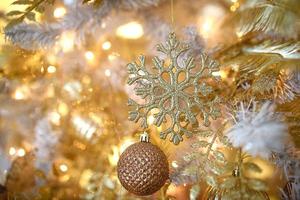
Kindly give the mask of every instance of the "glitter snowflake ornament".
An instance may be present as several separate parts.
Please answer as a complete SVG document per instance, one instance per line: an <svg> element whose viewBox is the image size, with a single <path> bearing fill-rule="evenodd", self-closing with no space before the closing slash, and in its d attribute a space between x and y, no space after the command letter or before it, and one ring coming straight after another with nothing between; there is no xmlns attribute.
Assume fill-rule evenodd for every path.
<svg viewBox="0 0 300 200"><path fill-rule="evenodd" d="M129 73L128 84L135 86L135 94L143 99L145 103L141 104L129 98L128 103L131 109L129 113L129 119L135 122L141 121L141 125L144 129L148 128L147 118L152 114L154 118L154 125L159 127L164 124L160 137L164 140L169 135L170 140L175 144L179 144L183 139L183 135L190 137L198 126L202 124L209 127L211 119L215 119L220 116L220 111L219 107L220 99L216 94L213 89L220 77L216 75L219 70L219 66L215 61L210 59L206 54L200 54L200 63L196 63L194 58L188 54L190 48L188 45L182 44L178 41L174 33L170 33L167 41L165 45L161 44L157 45L157 50L168 58L162 59L156 56L152 59L153 67L148 69L146 66L145 56L139 56L139 62L128 63L128 71Z"/></svg>

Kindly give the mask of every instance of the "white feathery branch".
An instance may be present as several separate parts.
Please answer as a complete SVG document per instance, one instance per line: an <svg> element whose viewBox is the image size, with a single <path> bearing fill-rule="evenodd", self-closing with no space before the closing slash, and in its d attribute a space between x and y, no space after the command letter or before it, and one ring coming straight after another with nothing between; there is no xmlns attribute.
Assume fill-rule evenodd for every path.
<svg viewBox="0 0 300 200"><path fill-rule="evenodd" d="M190 49L191 50L187 53L189 54L195 58L196 60L200 59L199 56L203 53L205 46L205 44L204 40L201 35L200 36L197 30L197 27L193 26L189 26L184 29L184 33L186 38L185 44L186 43L189 45Z"/></svg>
<svg viewBox="0 0 300 200"><path fill-rule="evenodd" d="M73 8L69 8L68 13L59 21L54 23L48 24L38 24L34 23L30 24L22 23L11 28L5 31L6 38L10 40L15 44L25 49L32 50L43 48L47 48L53 46L63 32L75 30L78 35L78 38L83 39L82 35L89 33L89 31L94 30L101 25L101 22L104 16L105 16L110 12L111 8L111 4L107 3L97 10L90 6L77 6Z"/></svg>
<svg viewBox="0 0 300 200"><path fill-rule="evenodd" d="M159 4L161 0L111 0L116 2L116 5L120 5L118 6L122 9L128 10L132 10L132 9L136 10L149 7L151 6L155 6Z"/></svg>
<svg viewBox="0 0 300 200"><path fill-rule="evenodd" d="M49 47L53 46L60 37L63 32L70 31L75 31L77 36L75 43L79 44L83 43L87 34L95 35L97 31L98 33L101 26L102 26L103 20L109 16L112 10L136 10L146 8L150 6L157 5L161 0L128 0L124 1L118 0L104 0L99 9L96 9L90 6L84 5L79 5L73 8L69 8L68 13L59 21L54 23L46 24L41 24L33 23L29 24L25 23L22 23L11 28L5 31L6 38L10 40L15 44L25 49L32 50L49 48Z"/></svg>
<svg viewBox="0 0 300 200"><path fill-rule="evenodd" d="M50 170L52 164L48 162L51 161L51 160L53 156L52 155L54 151L54 148L57 143L59 139L59 133L54 131L52 128L50 123L47 118L42 118L42 119L38 121L35 127L35 138L34 145L36 149L36 166L42 170L46 171Z"/></svg>
<svg viewBox="0 0 300 200"><path fill-rule="evenodd" d="M263 104L258 110L255 102L249 104L246 109L243 103L240 104L240 107L235 117L235 124L227 131L227 135L230 141L234 147L238 148L242 148L243 151L253 156L260 156L264 158L269 158L272 153L280 153L283 151L288 140L288 136L287 127L277 114L275 112L275 106L269 102Z"/></svg>
<svg viewBox="0 0 300 200"><path fill-rule="evenodd" d="M243 48L243 51L247 53L256 53L261 54L259 53L268 54L277 54L281 56L282 56L283 59L300 59L300 42L296 41L281 42L275 41L266 41L258 45Z"/></svg>
<svg viewBox="0 0 300 200"><path fill-rule="evenodd" d="M266 34L271 33L275 33L276 35L280 35L291 38L297 38L297 32L296 25L298 16L292 9L292 1L288 2L284 5L281 4L277 1L259 1L247 0L245 4L241 8L238 13L236 18L239 22L237 28L237 34L241 37L246 35L250 33L260 32ZM299 5L298 3L294 5Z"/></svg>
<svg viewBox="0 0 300 200"><path fill-rule="evenodd" d="M28 24L23 23L15 26L10 29L5 31L5 35L7 39L11 40L13 44L19 45L22 48L29 50L34 50L42 48L47 48L53 46L57 38L60 34L61 30L59 26L50 25Z"/></svg>

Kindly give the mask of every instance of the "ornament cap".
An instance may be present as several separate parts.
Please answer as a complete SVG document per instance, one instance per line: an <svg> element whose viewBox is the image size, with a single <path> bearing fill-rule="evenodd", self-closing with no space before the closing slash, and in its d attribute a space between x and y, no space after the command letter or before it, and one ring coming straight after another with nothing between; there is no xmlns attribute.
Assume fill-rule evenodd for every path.
<svg viewBox="0 0 300 200"><path fill-rule="evenodd" d="M140 138L140 142L145 142L149 143L150 139L149 134L145 131L141 134Z"/></svg>
<svg viewBox="0 0 300 200"><path fill-rule="evenodd" d="M232 175L235 177L239 177L240 176L240 172L239 168L237 168L233 170Z"/></svg>

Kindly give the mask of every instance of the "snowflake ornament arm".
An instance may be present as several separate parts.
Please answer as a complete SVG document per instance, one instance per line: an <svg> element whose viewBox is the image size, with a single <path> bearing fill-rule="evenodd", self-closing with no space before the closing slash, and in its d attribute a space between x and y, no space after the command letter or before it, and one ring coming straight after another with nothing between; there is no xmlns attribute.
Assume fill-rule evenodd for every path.
<svg viewBox="0 0 300 200"><path fill-rule="evenodd" d="M170 33L168 40L165 45L161 44L157 45L157 50L167 56L168 60L166 61L156 56L152 59L153 69L146 69L145 56L140 56L138 59L139 62L133 62L128 65L129 76L128 81L129 86L136 83L135 94L145 100L145 104L139 104L130 98L128 104L132 109L129 113L129 119L135 122L141 121L141 125L144 129L148 128L147 117L152 113L154 117L154 124L159 127L164 123L168 127L160 133L160 138L165 139L170 134L170 141L176 144L183 140L182 135L189 137L196 131L190 125L194 127L199 124L202 119L205 126L210 126L210 118L215 119L220 116L220 109L217 107L220 100L216 95L210 83L219 78L214 76L213 72L219 71L218 64L203 54L200 55L200 66L196 66L194 58L190 56L185 56L189 48L187 45L181 45L174 33ZM181 57L186 57L181 64L178 64Z"/></svg>

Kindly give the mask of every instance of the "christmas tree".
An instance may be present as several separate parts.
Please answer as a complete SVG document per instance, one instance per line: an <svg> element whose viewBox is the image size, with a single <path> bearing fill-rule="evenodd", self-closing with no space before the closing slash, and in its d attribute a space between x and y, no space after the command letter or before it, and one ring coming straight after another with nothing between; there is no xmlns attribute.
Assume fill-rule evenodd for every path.
<svg viewBox="0 0 300 200"><path fill-rule="evenodd" d="M1 41L0 68L0 199L29 199L40 200L83 199L87 200L118 199L231 199L287 199L295 200L300 199L300 109L300 0L294 0L58 0L5 0L0 3L0 22L4 33Z"/></svg>

